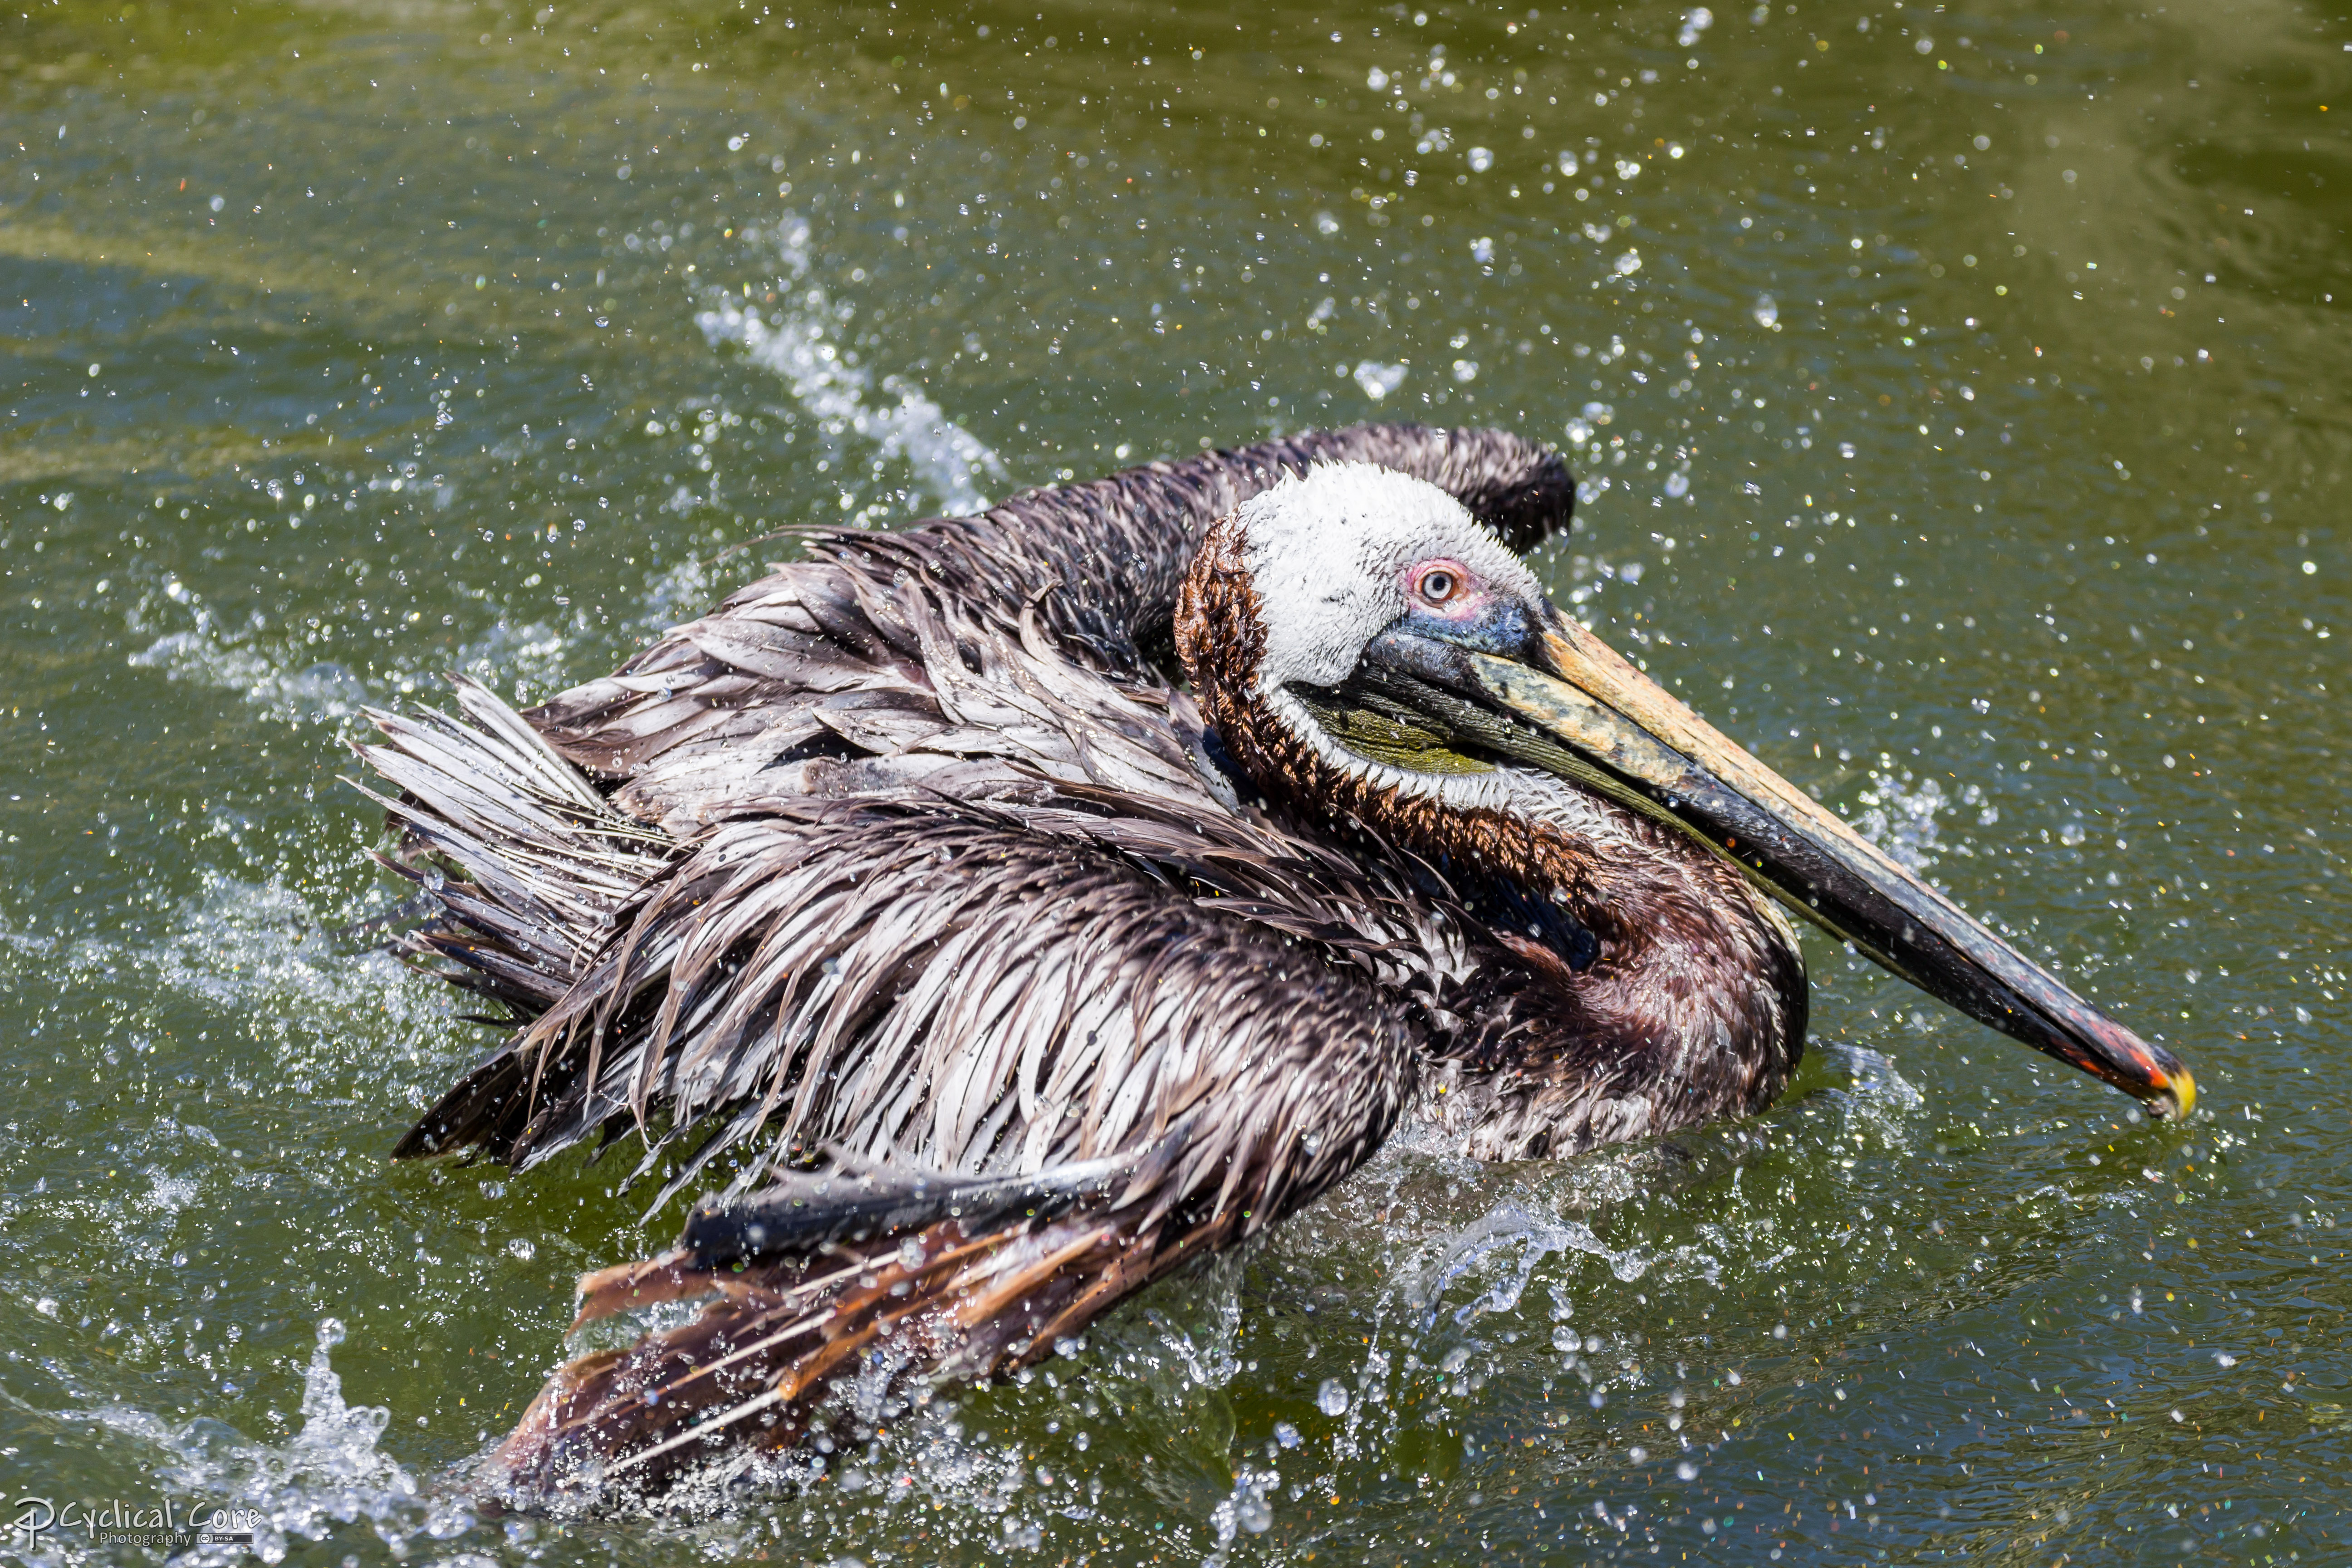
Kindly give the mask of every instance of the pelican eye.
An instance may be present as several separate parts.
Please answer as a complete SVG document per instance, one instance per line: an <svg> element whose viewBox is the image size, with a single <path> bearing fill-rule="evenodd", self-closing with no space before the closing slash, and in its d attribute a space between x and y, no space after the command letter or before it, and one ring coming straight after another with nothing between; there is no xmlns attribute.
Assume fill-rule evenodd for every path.
<svg viewBox="0 0 2352 1568"><path fill-rule="evenodd" d="M1425 601L1433 604L1442 604L1458 597L1464 589L1465 575L1460 569L1449 564L1437 564L1423 569L1414 584L1415 593Z"/></svg>

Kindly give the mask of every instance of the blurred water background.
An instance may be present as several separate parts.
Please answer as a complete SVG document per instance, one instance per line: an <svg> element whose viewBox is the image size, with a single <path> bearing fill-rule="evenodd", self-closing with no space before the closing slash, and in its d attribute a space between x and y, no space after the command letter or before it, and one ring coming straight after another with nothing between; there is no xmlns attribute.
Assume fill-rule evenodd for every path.
<svg viewBox="0 0 2352 1568"><path fill-rule="evenodd" d="M1375 5L323 3L16 0L0 19L0 1484L14 1500L178 1499L257 1508L264 1558L324 1563L1664 1562L2338 1563L2352 1560L2352 1373L2341 1219L2352 1218L2345 851L2352 355L2352 23L2305 4ZM2198 1116L2172 1127L1815 942L1815 1041L1798 1085L1766 1118L1557 1165L1476 1168L1406 1142L1248 1257L1130 1303L1071 1363L880 1421L810 1478L710 1514L562 1522L477 1518L450 1478L517 1414L564 1349L573 1276L668 1240L607 1167L389 1166L383 1153L428 1095L489 1043L446 993L373 952L378 816L341 783L362 703L428 702L453 669L526 700L596 674L791 546L742 541L809 522L881 526L1149 458L1374 416L1505 425L1564 445L1584 479L1576 532L1540 561L1558 595L1717 721L2196 1068ZM0 1536L0 1552L48 1563L162 1556L57 1531Z"/></svg>

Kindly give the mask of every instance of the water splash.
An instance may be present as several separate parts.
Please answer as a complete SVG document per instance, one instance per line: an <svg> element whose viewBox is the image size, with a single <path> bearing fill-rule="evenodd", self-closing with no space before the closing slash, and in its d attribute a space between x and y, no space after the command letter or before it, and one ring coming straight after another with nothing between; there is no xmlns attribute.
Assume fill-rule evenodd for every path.
<svg viewBox="0 0 2352 1568"><path fill-rule="evenodd" d="M1568 1299L1578 1268L1547 1271L1551 1304L1530 1310L1523 1300L1547 1258L1600 1258L1617 1283L1720 1280L1717 1256L1695 1245L1612 1247L1583 1222L1560 1217L1554 1205L1622 1202L1625 1161L1604 1158L1575 1172L1573 1199L1549 1180L1542 1201L1523 1191L1494 1190L1477 1216L1461 1224L1432 1205L1406 1196L1403 1188L1444 1181L1445 1208L1460 1185L1485 1185L1486 1168L1416 1150L1382 1153L1363 1190L1383 1226L1386 1283L1369 1300L1370 1310L1345 1327L1346 1343L1361 1337L1363 1348L1345 1352L1354 1367L1312 1386L1315 1407L1333 1422L1322 1462L1330 1469L1311 1485L1336 1490L1344 1473L1391 1444L1433 1411L1474 1391L1482 1373L1465 1373L1473 1359L1492 1353L1509 1363L1528 1353L1496 1347L1550 1341L1555 1324L1570 1316ZM1647 1373L1594 1366L1578 1373L1596 1393L1619 1382L1637 1384ZM1398 1180L1382 1194L1378 1178L1382 1167ZM1586 1280L1604 1299L1615 1289Z"/></svg>
<svg viewBox="0 0 2352 1568"><path fill-rule="evenodd" d="M918 385L894 374L879 378L879 390L893 402L870 403L877 378L831 334L837 310L824 287L812 281L808 220L788 214L771 234L783 266L777 307L768 314L716 289L695 320L709 342L740 344L749 358L779 376L803 408L832 435L849 431L875 445L884 458L904 458L951 514L977 514L990 504L981 481L1002 482L1006 470L993 449L955 423ZM855 520L863 522L875 509L868 506Z"/></svg>
<svg viewBox="0 0 2352 1568"><path fill-rule="evenodd" d="M1858 795L1855 828L1906 868L1917 873L1932 864L1939 847L1937 816L1952 803L1937 781L1929 776L1910 788L1911 776L1873 770L1870 785Z"/></svg>
<svg viewBox="0 0 2352 1568"><path fill-rule="evenodd" d="M466 1030L452 1026L449 1000L439 985L377 948L356 952L303 900L276 878L255 881L213 872L197 893L173 905L154 931L54 937L0 925L0 985L35 977L45 986L134 985L143 994L192 1001L232 1022L268 1054L270 1070L310 1093L407 1094L414 1078L431 1079L446 1056L475 1048ZM203 1172L181 1169L177 1149L168 1168L148 1173L154 1186L142 1206L167 1217L187 1207L184 1180L208 1181ZM368 1047L379 1030L422 1048L387 1057ZM225 817L216 829L234 842L252 827ZM175 1124L167 1117L154 1125L159 1133Z"/></svg>
<svg viewBox="0 0 2352 1568"><path fill-rule="evenodd" d="M1231 1493L1212 1510L1209 1523L1215 1545L1204 1563L1213 1568L1227 1562L1226 1552L1241 1533L1260 1534L1270 1529L1274 1520L1273 1497L1281 1481L1278 1472L1244 1464L1239 1467Z"/></svg>
<svg viewBox="0 0 2352 1568"><path fill-rule="evenodd" d="M1160 1334L1161 1345L1182 1370L1188 1382L1201 1388L1220 1388L1231 1383L1240 1367L1238 1345L1242 1321L1239 1271L1230 1263L1221 1259L1208 1280L1213 1320L1200 1325L1202 1339L1197 1341L1192 1329L1156 1309L1146 1309L1145 1319Z"/></svg>
<svg viewBox="0 0 2352 1568"><path fill-rule="evenodd" d="M1843 1125L1840 1136L1842 1142L1867 1134L1897 1152L1908 1147L1910 1126L1926 1101L1921 1090L1901 1075L1892 1058L1868 1047L1843 1042L1824 1041L1816 1044L1829 1066L1849 1078L1847 1085L1822 1090L1822 1097L1840 1108Z"/></svg>
<svg viewBox="0 0 2352 1568"><path fill-rule="evenodd" d="M292 634L269 635L266 620L257 613L241 627L225 626L212 610L175 581L166 596L190 609L194 624L163 635L128 658L133 668L158 669L168 679L234 693L268 718L293 723L330 723L350 718L383 697L360 672L336 660L309 660ZM462 672L518 695L552 692L565 684L567 638L545 623L511 624L502 605L489 603L489 627L443 663L425 668L404 662L374 672L379 686L404 693L434 687L444 671ZM133 613L129 628L135 633L151 629L141 614Z"/></svg>
<svg viewBox="0 0 2352 1568"><path fill-rule="evenodd" d="M1485 1264L1490 1257L1517 1243L1520 1253L1490 1288L1453 1312L1457 1326L1489 1312L1509 1312L1517 1308L1536 1267L1551 1254L1579 1254L1602 1258L1621 1283L1634 1283L1663 1263L1672 1266L1676 1278L1695 1273L1714 1280L1719 1267L1711 1256L1685 1247L1663 1258L1639 1249L1611 1248L1584 1223L1539 1215L1514 1200L1496 1203L1476 1220L1441 1240L1417 1269L1406 1271L1405 1300L1425 1314L1424 1326L1434 1325L1440 1300L1450 1287Z"/></svg>
<svg viewBox="0 0 2352 1568"><path fill-rule="evenodd" d="M172 1173L159 1166L149 1166L144 1171L152 1184L151 1191L142 1202L145 1207L162 1214L175 1214L194 1204L201 1193L201 1183L196 1177Z"/></svg>
<svg viewBox="0 0 2352 1568"><path fill-rule="evenodd" d="M379 1446L391 1412L346 1403L330 1353L344 1338L343 1324L331 1318L322 1321L304 1379L301 1428L284 1445L257 1444L224 1423L202 1417L177 1426L144 1411L115 1405L70 1418L150 1444L165 1457L157 1472L178 1494L254 1513L252 1543L198 1543L173 1560L194 1568L215 1568L257 1556L267 1563L281 1563L299 1542L323 1541L362 1521L399 1556L415 1542L450 1541L475 1527L473 1515L454 1500L430 1496L410 1473Z"/></svg>
<svg viewBox="0 0 2352 1568"><path fill-rule="evenodd" d="M570 645L562 634L541 622L511 625L502 613L483 636L462 646L447 662L447 671L467 675L496 689L506 690L517 703L528 703L563 689L569 683L566 658ZM404 680L402 690L420 682Z"/></svg>
<svg viewBox="0 0 2352 1568"><path fill-rule="evenodd" d="M314 661L294 670L287 668L290 660L273 657L259 644L260 623L240 630L224 630L206 605L194 604L194 626L164 635L128 658L131 667L160 669L169 680L190 682L235 693L273 719L323 722L356 712L369 699L365 683L347 667L331 660ZM173 596L193 603L193 594Z"/></svg>
<svg viewBox="0 0 2352 1568"><path fill-rule="evenodd" d="M101 970L127 963L146 970L159 984L231 1011L244 1012L260 1005L330 1019L341 1017L363 993L367 1004L389 1009L400 1028L426 1027L443 1016L433 987L386 953L344 952L308 903L275 878L257 883L215 874L198 895L178 905L166 933L148 946L129 946L111 940L93 940L72 954L76 966Z"/></svg>
<svg viewBox="0 0 2352 1568"><path fill-rule="evenodd" d="M645 607L636 623L640 629L656 637L711 608L720 597L710 563L698 558L688 558L662 573L648 587Z"/></svg>

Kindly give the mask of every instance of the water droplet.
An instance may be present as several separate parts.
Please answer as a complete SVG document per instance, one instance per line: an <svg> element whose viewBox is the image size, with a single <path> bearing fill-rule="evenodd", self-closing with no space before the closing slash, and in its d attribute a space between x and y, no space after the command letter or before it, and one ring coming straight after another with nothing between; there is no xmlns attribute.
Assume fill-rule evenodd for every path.
<svg viewBox="0 0 2352 1568"><path fill-rule="evenodd" d="M1324 1380L1318 1390L1317 1405L1325 1415L1335 1417L1345 1415L1350 1400L1347 1391L1337 1378Z"/></svg>

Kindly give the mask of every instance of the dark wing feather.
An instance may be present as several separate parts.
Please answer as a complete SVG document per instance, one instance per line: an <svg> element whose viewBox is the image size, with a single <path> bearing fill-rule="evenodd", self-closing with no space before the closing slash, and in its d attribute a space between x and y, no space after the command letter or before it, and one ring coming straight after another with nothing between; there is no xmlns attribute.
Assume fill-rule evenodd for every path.
<svg viewBox="0 0 2352 1568"><path fill-rule="evenodd" d="M804 802L714 826L619 919L610 943L568 991L423 1121L436 1147L478 1144L528 1164L626 1120L647 1130L647 1165L688 1135L701 1142L668 1184L674 1191L719 1152L758 1138L772 1165L803 1165L834 1150L855 1161L948 1173L1030 1173L1097 1157L1166 1130L1230 1072L1210 1059L1219 1051L1274 1051L1285 1023L1255 992L1265 947L1289 955L1278 970L1298 983L1342 968L1399 1008L1433 992L1457 960L1449 926L1343 862L1316 862L1230 818L1212 832L1062 807ZM529 1082L526 1098L483 1089Z"/></svg>
<svg viewBox="0 0 2352 1568"><path fill-rule="evenodd" d="M1171 616L1184 569L1206 525L1282 477L1324 460L1367 460L1416 474L1447 489L1520 549L1568 523L1574 484L1559 455L1506 432L1369 426L1288 437L1017 496L980 517L926 521L897 534L824 533L808 542L810 556L737 592L712 614L677 628L611 676L560 695L528 716L564 755L596 774L626 782L615 803L678 831L729 806L825 727L859 750L877 741L900 750L924 721L937 723L943 750L989 729L992 715L960 708L940 680L961 666L942 648L982 658L989 638L1028 647L1037 660L1100 676L1132 700L1171 708L1160 727L1197 737L1201 726L1159 672L1172 645ZM872 693L887 693L898 718L886 737L851 718Z"/></svg>
<svg viewBox="0 0 2352 1568"><path fill-rule="evenodd" d="M1370 1155L1413 1095L1438 987L1461 980L1461 952L1449 920L1371 871L1223 815L1084 784L1048 803L782 799L677 846L634 827L627 851L659 854L651 880L618 908L575 891L594 879L553 868L568 841L604 863L614 825L575 795L486 788L415 765L421 753L479 775L499 736L445 721L425 739L394 721L375 761L409 779L410 858L446 862L445 921L422 948L494 979L530 952L562 950L533 920L594 921L604 942L561 995L425 1118L418 1144L478 1143L525 1163L597 1133L644 1127L649 1165L689 1134L701 1142L669 1182L674 1191L719 1151L743 1147L750 1194L703 1205L680 1252L583 1280L589 1315L686 1296L714 1298L689 1323L560 1370L498 1454L496 1475L522 1499L607 1480L656 1488L708 1458L793 1441L839 1377L875 1350L927 1376L978 1376L1037 1355L1156 1277L1293 1213ZM496 820L533 863L529 876L486 863L468 826Z"/></svg>
<svg viewBox="0 0 2352 1568"><path fill-rule="evenodd" d="M370 710L384 740L358 752L401 794L396 800L356 785L384 805L403 837L389 868L425 889L440 910L439 918L396 943L416 957L448 961L442 971L457 983L501 1000L524 1016L537 1014L566 992L603 942L610 919L670 862L677 847L664 836L614 809L511 710L479 684L460 677L453 682L464 720L434 711L403 716Z"/></svg>
<svg viewBox="0 0 2352 1568"><path fill-rule="evenodd" d="M794 1440L835 1380L871 1351L922 1377L978 1376L1049 1353L1055 1342L1171 1268L1246 1237L1309 1202L1375 1150L1412 1096L1426 1041L1421 1009L1358 961L1234 915L1182 881L1181 867L1075 840L1032 858L1054 826L979 824L946 837L985 869L955 895L961 931L936 923L886 829L913 824L940 837L940 819L875 817L864 807L845 831L898 899L874 923L898 932L886 974L855 951L835 975L830 1016L861 1019L851 1030L802 1029L791 995L754 1008L793 1043L803 1098L777 1094L779 1154L814 1153L845 1134L846 1170L822 1176L786 1173L760 1192L700 1207L677 1253L583 1279L584 1317L690 1296L714 1298L691 1322L559 1370L496 1457L501 1484L534 1500L581 1483L660 1487L702 1461ZM691 998L707 981L681 966L752 942L737 973L786 979L773 940L733 933L706 944L677 940L668 995ZM1071 890L1066 908L1038 901L1029 879L1051 866ZM1000 907L1044 932L1020 943L994 921ZM647 1042L639 1061L681 1049ZM896 994L878 1017L865 1003Z"/></svg>

